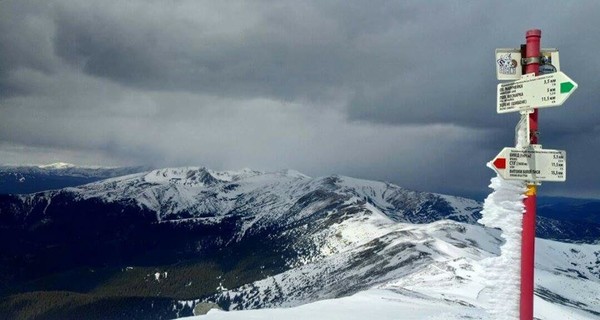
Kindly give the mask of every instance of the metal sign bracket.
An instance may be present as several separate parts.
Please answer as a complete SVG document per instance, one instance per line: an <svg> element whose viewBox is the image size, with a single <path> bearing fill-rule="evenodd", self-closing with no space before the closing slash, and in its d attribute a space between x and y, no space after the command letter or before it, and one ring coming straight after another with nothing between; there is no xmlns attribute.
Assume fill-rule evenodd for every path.
<svg viewBox="0 0 600 320"><path fill-rule="evenodd" d="M526 58L522 58L521 61L522 65L536 64L540 64L541 62L541 57L530 57Z"/></svg>

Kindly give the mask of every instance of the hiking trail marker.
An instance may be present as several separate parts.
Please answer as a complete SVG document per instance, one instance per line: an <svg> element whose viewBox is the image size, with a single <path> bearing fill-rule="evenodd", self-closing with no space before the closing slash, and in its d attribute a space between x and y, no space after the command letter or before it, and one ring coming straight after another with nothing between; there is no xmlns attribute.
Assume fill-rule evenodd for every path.
<svg viewBox="0 0 600 320"><path fill-rule="evenodd" d="M566 179L566 152L562 150L542 149L540 145L532 145L527 149L506 147L496 156L492 162L493 169L503 178L507 180L522 180L532 182L550 181L559 182L564 182Z"/></svg>
<svg viewBox="0 0 600 320"><path fill-rule="evenodd" d="M498 84L497 89L497 113L503 113L528 110L536 108L552 107L562 105L578 86L575 82L562 72L553 73L537 76L530 74L525 75L519 80L512 82Z"/></svg>

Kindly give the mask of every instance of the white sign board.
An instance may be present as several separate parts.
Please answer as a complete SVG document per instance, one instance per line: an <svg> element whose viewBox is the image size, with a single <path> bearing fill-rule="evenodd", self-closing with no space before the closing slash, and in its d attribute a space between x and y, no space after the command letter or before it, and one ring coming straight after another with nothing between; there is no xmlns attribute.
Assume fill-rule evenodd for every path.
<svg viewBox="0 0 600 320"><path fill-rule="evenodd" d="M533 182L547 181L562 182L566 181L566 152L562 150L541 149L540 145L534 145L530 148L525 149L519 148L505 148L496 156L492 162L492 168L503 178L507 180L521 180Z"/></svg>
<svg viewBox="0 0 600 320"><path fill-rule="evenodd" d="M578 86L576 83L562 72L558 72L539 76L526 75L520 80L512 82L498 84L497 89L497 113L503 113L527 110L538 108L558 106L562 105L567 98L572 94Z"/></svg>
<svg viewBox="0 0 600 320"><path fill-rule="evenodd" d="M521 53L520 49L504 48L496 49L496 72L498 80L517 80L521 78L522 74Z"/></svg>
<svg viewBox="0 0 600 320"><path fill-rule="evenodd" d="M497 79L500 80L517 80L521 78L523 71L521 50L518 48L498 48L495 52L495 59ZM541 51L540 64L539 68L540 74L547 74L560 71L559 51L554 48L542 48Z"/></svg>

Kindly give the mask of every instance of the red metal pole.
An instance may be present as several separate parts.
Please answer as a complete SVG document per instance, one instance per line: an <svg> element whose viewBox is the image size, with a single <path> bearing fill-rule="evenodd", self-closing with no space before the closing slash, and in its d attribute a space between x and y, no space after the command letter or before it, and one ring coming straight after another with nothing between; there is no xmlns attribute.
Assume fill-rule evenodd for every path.
<svg viewBox="0 0 600 320"><path fill-rule="evenodd" d="M533 320L534 280L535 237L536 217L536 184L530 184L527 188L526 197L524 200L525 211L523 219L521 264L521 286L520 309L520 320ZM541 30L535 29L526 31L526 44L525 61L527 61L525 68L525 73L530 73L539 74L540 41L541 37ZM538 144L538 110L534 108L534 112L529 115L531 136L530 137L530 144Z"/></svg>

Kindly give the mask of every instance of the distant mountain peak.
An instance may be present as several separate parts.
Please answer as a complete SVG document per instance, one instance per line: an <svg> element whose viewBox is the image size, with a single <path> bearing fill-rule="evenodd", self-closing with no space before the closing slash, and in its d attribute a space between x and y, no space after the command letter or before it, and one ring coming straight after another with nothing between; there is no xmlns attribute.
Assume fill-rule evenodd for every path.
<svg viewBox="0 0 600 320"><path fill-rule="evenodd" d="M89 169L93 170L98 169L117 169L121 167L113 166L91 165L78 165L70 163L64 162L58 162L54 163L33 166L42 169L58 170L73 169Z"/></svg>
<svg viewBox="0 0 600 320"><path fill-rule="evenodd" d="M36 166L42 169L59 169L72 168L76 167L76 165L69 163L61 162L58 162L54 163L43 165Z"/></svg>
<svg viewBox="0 0 600 320"><path fill-rule="evenodd" d="M144 181L151 183L163 184L168 182L188 186L210 186L218 183L223 180L217 179L206 167L182 167L180 168L169 168L154 170L148 173L143 177Z"/></svg>
<svg viewBox="0 0 600 320"><path fill-rule="evenodd" d="M311 178L311 177L300 172L296 170L290 169L284 169L277 172L279 173L286 176L302 178Z"/></svg>

